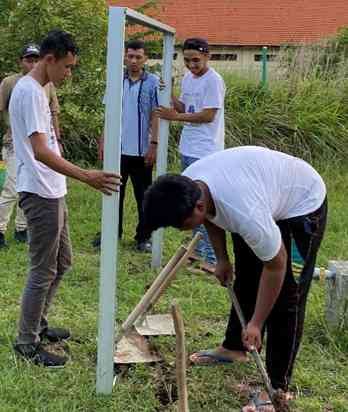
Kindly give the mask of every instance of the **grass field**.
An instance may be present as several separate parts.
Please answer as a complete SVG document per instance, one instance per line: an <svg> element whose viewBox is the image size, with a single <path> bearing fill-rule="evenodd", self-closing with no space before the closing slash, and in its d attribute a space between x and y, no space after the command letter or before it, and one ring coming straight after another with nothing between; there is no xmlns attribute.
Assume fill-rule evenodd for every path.
<svg viewBox="0 0 348 412"><path fill-rule="evenodd" d="M13 228L8 232L10 248L1 252L0 289L1 314L0 319L0 412L39 412L150 411L175 411L175 394L172 389L173 365L175 349L174 337L157 338L153 340L164 356L164 364L152 366L138 365L124 371L111 397L97 397L95 393L96 343L98 309L98 290L99 256L91 247L90 241L99 229L101 202L97 193L75 182L70 182L68 200L70 211L70 223L74 254L73 270L66 276L51 312L50 324L70 328L73 333L73 339L69 344L71 360L64 370L50 371L24 363L16 359L10 347L15 337L20 297L27 271L27 252L25 246L17 245L11 239ZM292 404L292 411L315 412L348 412L348 331L329 332L325 322L325 284L315 283L310 294L304 338L291 388L298 396ZM217 285L216 281L183 270L173 285L156 307L156 312L168 313L172 299L176 298L182 309L186 328L187 352L216 346L222 339L229 309L228 298L225 290ZM188 373L190 411L219 411L224 412L239 411L246 397L238 391L236 385L241 382L257 385L260 381L255 366L251 363L243 366L189 368ZM150 256L134 252L132 240L136 219L136 211L132 195L129 189L127 198L126 231L119 250L120 260L118 286L118 321L122 321L137 302L148 284L155 276L150 267ZM329 220L327 232L319 258L319 265L326 265L329 259L348 259L348 169L330 165L322 165L319 169L327 182L329 193ZM164 261L168 260L187 235L173 230L167 230L165 236Z"/></svg>

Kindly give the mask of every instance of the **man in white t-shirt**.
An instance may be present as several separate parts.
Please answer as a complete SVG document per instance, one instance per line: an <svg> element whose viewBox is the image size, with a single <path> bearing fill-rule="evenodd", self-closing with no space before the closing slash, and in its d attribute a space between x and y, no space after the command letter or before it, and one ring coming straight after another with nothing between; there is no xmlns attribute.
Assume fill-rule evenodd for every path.
<svg viewBox="0 0 348 412"><path fill-rule="evenodd" d="M261 347L263 330L267 329L267 350L266 357L267 369L274 388L287 391L303 331L306 301L314 270L317 253L324 233L327 213L326 188L321 176L307 163L300 159L261 147L246 146L226 150L209 156L191 165L182 175L165 175L159 178L146 193L144 206L145 218L149 232L160 227L173 226L183 230L189 230L203 223L207 229L217 257L217 262L215 274L223 286L229 284L232 277L232 267L228 255L226 243L226 230L232 234L235 263L235 279L234 288L247 321L247 328L242 332L237 315L232 307L229 322L223 344L214 350L197 352L190 357L197 365L246 360L246 348ZM293 238L305 263L298 283L293 277L291 262L291 242ZM264 404L264 411L274 411L263 391L254 402ZM255 411L255 405L250 405L242 411Z"/></svg>
<svg viewBox="0 0 348 412"><path fill-rule="evenodd" d="M9 107L10 121L16 157L17 190L19 194L19 205L23 210L28 223L29 239L30 268L26 286L23 293L18 334L14 348L17 354L34 363L49 367L63 367L67 359L49 352L41 345L41 341L46 340L56 342L70 337L70 332L64 329L48 327L48 311L63 276L71 266L71 249L65 196L67 192L65 176L75 178L108 195L117 190L120 176L100 171L82 169L63 159L53 125L52 117L44 87L47 83L52 82L57 86L71 75L72 68L76 65L77 49L71 36L65 32L56 30L49 33L41 44L39 61L29 73L18 81L12 93Z"/></svg>
<svg viewBox="0 0 348 412"><path fill-rule="evenodd" d="M183 49L185 66L189 71L182 80L180 98L172 97L173 108L160 107L157 111L160 117L167 120L184 122L179 148L181 156L182 171L198 160L213 153L224 149L224 107L225 85L221 76L213 69L208 66L210 56L208 43L205 39L197 38L191 38L184 41ZM216 262L216 258L204 226L200 226L193 231L202 233L203 239L199 241L194 254L204 260L203 269L211 270Z"/></svg>

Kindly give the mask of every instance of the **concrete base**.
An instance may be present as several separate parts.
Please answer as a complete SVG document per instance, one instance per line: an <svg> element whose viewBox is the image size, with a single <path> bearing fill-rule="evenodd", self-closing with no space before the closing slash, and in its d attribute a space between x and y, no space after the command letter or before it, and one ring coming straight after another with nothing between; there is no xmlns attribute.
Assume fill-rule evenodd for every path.
<svg viewBox="0 0 348 412"><path fill-rule="evenodd" d="M335 277L327 281L327 294L326 317L329 327L335 329L342 329L348 326L348 261L330 261L328 269L335 274Z"/></svg>

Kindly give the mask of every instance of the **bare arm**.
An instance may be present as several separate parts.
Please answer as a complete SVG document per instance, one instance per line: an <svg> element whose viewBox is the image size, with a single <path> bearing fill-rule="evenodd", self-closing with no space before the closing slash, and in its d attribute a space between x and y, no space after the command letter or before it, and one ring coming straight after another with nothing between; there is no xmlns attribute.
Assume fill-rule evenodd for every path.
<svg viewBox="0 0 348 412"><path fill-rule="evenodd" d="M226 234L224 230L215 225L211 222L205 219L204 225L208 232L209 238L211 242L214 249L217 260L217 263L215 271L215 275L218 279L222 286L227 286L232 278L233 272L233 268L230 262L227 250L226 241Z"/></svg>
<svg viewBox="0 0 348 412"><path fill-rule="evenodd" d="M213 121L216 113L218 109L212 108L204 109L200 112L194 113L183 113L179 112L172 108L168 108L161 106L156 110L156 112L160 118L171 121L179 121L199 124L204 123L209 123Z"/></svg>
<svg viewBox="0 0 348 412"><path fill-rule="evenodd" d="M287 254L283 241L280 250L274 258L267 262L264 262L264 265L260 280L255 309L254 313L243 335L244 344L250 349L250 346L256 346L258 349L261 345L261 331L266 320L279 296L285 277L286 272Z"/></svg>
<svg viewBox="0 0 348 412"><path fill-rule="evenodd" d="M185 107L184 103L181 102L177 97L173 96L172 97L172 103L175 110L180 113L185 113Z"/></svg>
<svg viewBox="0 0 348 412"><path fill-rule="evenodd" d="M58 143L61 154L63 155L64 151L64 144L61 138L60 132L59 121L58 113L52 113L52 120L53 126Z"/></svg>
<svg viewBox="0 0 348 412"><path fill-rule="evenodd" d="M159 118L155 111L153 111L151 115L150 124L151 132L149 136L150 138L148 149L145 155L145 162L146 166L151 166L155 163L156 159L157 151L158 147L159 129Z"/></svg>
<svg viewBox="0 0 348 412"><path fill-rule="evenodd" d="M104 155L104 130L103 130L101 135L98 141L98 159L101 161L103 161Z"/></svg>
<svg viewBox="0 0 348 412"><path fill-rule="evenodd" d="M63 152L63 145L61 141L61 137L59 123L59 113L60 107L55 87L52 82L45 86L48 87L49 95L49 104L51 112L53 126L55 133L55 135L58 141L61 152Z"/></svg>
<svg viewBox="0 0 348 412"><path fill-rule="evenodd" d="M281 247L277 255L272 260L265 262L261 276L254 315L250 321L262 328L278 297L284 281L286 271L287 253L284 245L282 241Z"/></svg>
<svg viewBox="0 0 348 412"><path fill-rule="evenodd" d="M60 141L61 139L59 123L59 120L58 113L52 113L52 120L53 126L57 140Z"/></svg>
<svg viewBox="0 0 348 412"><path fill-rule="evenodd" d="M6 77L0 84L0 118L5 124L5 113L8 109L9 102L10 96L10 88L8 87Z"/></svg>
<svg viewBox="0 0 348 412"><path fill-rule="evenodd" d="M106 173L95 170L85 170L73 164L59 156L47 146L47 136L42 133L34 133L30 138L31 143L33 150L35 159L43 163L53 170L63 175L71 177L89 185L105 194L110 195L113 191L117 191L120 183L120 178L118 175L111 173Z"/></svg>
<svg viewBox="0 0 348 412"><path fill-rule="evenodd" d="M215 115L218 109L212 109L208 108L210 109L203 109L202 112L194 113L178 113L176 121L180 121L194 123L209 123L213 121L215 117Z"/></svg>
<svg viewBox="0 0 348 412"><path fill-rule="evenodd" d="M5 125L5 117L4 110L3 112L0 108L0 123L1 127L3 125Z"/></svg>
<svg viewBox="0 0 348 412"><path fill-rule="evenodd" d="M206 227L209 237L214 249L216 257L218 261L224 261L229 260L226 243L226 235L225 231L208 220L204 220L204 226Z"/></svg>
<svg viewBox="0 0 348 412"><path fill-rule="evenodd" d="M155 111L154 110L151 114L150 124L151 132L151 141L158 142L159 134L159 118Z"/></svg>

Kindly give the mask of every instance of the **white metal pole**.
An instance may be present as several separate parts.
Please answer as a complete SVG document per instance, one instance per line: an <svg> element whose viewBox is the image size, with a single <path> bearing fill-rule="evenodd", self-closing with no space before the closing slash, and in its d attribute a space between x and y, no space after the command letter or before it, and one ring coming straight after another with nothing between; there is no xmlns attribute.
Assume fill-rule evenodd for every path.
<svg viewBox="0 0 348 412"><path fill-rule="evenodd" d="M163 33L172 34L174 35L176 31L175 30L174 28L165 24L146 15L140 13L136 11L129 8L125 8L125 12L128 19L135 23L146 26L153 29L163 32Z"/></svg>
<svg viewBox="0 0 348 412"><path fill-rule="evenodd" d="M113 386L114 346L116 298L118 230L119 218L118 214L119 206L119 193L108 196L103 195L101 249L100 278L99 311L98 349L96 386L97 393L104 394L111 394ZM104 156L104 170L119 173L120 169L121 131L123 84L123 64L125 29L125 9L116 7L110 7L107 46L107 76L106 99Z"/></svg>
<svg viewBox="0 0 348 412"><path fill-rule="evenodd" d="M164 90L160 92L160 105L169 106L171 101L172 77L172 65L174 53L174 45L175 39L173 34L165 33L164 35L162 76L165 84ZM169 122L165 120L160 120L160 128L159 147L157 161L157 177L163 174L167 171L168 138L169 134ZM153 235L152 262L152 268L158 268L161 266L163 239L163 229L158 229Z"/></svg>

